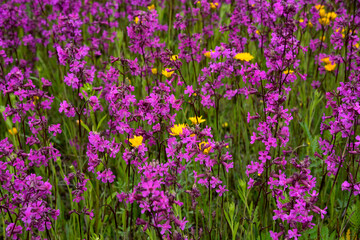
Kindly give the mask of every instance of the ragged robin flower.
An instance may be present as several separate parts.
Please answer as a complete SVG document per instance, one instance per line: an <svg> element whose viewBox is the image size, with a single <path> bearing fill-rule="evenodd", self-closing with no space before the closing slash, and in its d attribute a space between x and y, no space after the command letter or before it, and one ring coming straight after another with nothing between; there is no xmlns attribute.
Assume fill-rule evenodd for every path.
<svg viewBox="0 0 360 240"><path fill-rule="evenodd" d="M175 71L170 71L173 69L171 68L167 68L163 70L162 69L162 74L166 77L168 78L171 77L174 72Z"/></svg>
<svg viewBox="0 0 360 240"><path fill-rule="evenodd" d="M16 135L18 132L16 128L14 126L13 128L8 130L8 132L12 135Z"/></svg>
<svg viewBox="0 0 360 240"><path fill-rule="evenodd" d="M186 126L185 124L175 124L172 128L171 126L171 130L170 128L171 132L170 135L175 136L181 135L183 133L183 129L187 127Z"/></svg>
<svg viewBox="0 0 360 240"><path fill-rule="evenodd" d="M206 119L202 119L202 116L198 117L190 117L189 119L192 123L192 124L196 125L194 124L199 124L206 121Z"/></svg>
<svg viewBox="0 0 360 240"><path fill-rule="evenodd" d="M204 141L199 144L199 148L202 152L203 151L204 154L209 154L210 150L211 150L211 146L204 148L204 147L209 145L209 142L204 142Z"/></svg>
<svg viewBox="0 0 360 240"><path fill-rule="evenodd" d="M141 136L134 136L133 138L129 139L129 141L131 144L131 146L136 148L140 146L141 144L142 146L143 137Z"/></svg>
<svg viewBox="0 0 360 240"><path fill-rule="evenodd" d="M234 60L235 59L243 61L247 61L247 62L251 61L254 57L249 53L243 52L245 53L239 53L234 56Z"/></svg>

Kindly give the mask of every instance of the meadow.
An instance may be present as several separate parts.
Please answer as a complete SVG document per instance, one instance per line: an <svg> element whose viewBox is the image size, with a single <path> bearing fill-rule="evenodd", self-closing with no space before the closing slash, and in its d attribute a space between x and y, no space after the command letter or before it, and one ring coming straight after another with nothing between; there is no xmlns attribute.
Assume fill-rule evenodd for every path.
<svg viewBox="0 0 360 240"><path fill-rule="evenodd" d="M195 240L239 239L252 240L359 239L360 223L360 178L359 174L360 158L360 58L359 50L360 0L350 0L160 0L2 0L0 7L0 239L63 240L154 239Z"/></svg>

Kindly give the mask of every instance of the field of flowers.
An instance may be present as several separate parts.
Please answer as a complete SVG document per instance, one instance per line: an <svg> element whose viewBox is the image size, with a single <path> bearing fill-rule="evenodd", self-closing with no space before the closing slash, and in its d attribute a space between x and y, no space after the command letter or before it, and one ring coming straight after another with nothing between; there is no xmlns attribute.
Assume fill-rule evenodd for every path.
<svg viewBox="0 0 360 240"><path fill-rule="evenodd" d="M188 240L243 239L247 240L286 239L360 239L360 232L360 126L360 53L359 49L360 1L354 0L184 0L2 0L0 7L0 239L49 240L161 239Z"/></svg>

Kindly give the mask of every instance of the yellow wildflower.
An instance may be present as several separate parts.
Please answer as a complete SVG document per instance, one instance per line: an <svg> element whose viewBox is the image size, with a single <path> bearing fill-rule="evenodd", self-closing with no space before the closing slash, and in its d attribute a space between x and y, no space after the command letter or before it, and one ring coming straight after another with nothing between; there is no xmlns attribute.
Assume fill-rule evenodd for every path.
<svg viewBox="0 0 360 240"><path fill-rule="evenodd" d="M190 117L189 119L192 123L192 124L196 125L194 124L199 124L206 121L206 119L202 119L202 116L198 117Z"/></svg>
<svg viewBox="0 0 360 240"><path fill-rule="evenodd" d="M308 25L311 29L313 26L313 25L311 21L308 21Z"/></svg>
<svg viewBox="0 0 360 240"><path fill-rule="evenodd" d="M304 22L304 19L300 18L302 19L299 19L299 22L302 23Z"/></svg>
<svg viewBox="0 0 360 240"><path fill-rule="evenodd" d="M286 74L291 74L295 72L292 70L286 70L282 73L284 74L288 75Z"/></svg>
<svg viewBox="0 0 360 240"><path fill-rule="evenodd" d="M208 51L204 53L204 56L208 58L211 58L211 54L216 52L214 51Z"/></svg>
<svg viewBox="0 0 360 240"><path fill-rule="evenodd" d="M258 30L257 29L255 33L258 35L260 35L260 31Z"/></svg>
<svg viewBox="0 0 360 240"><path fill-rule="evenodd" d="M332 71L336 68L336 64L334 63L335 64L328 63L330 64L327 64L324 66L326 71Z"/></svg>
<svg viewBox="0 0 360 240"><path fill-rule="evenodd" d="M170 135L174 136L181 135L183 133L183 129L187 127L186 126L185 124L175 124L172 128L171 126L171 130L170 128L171 132Z"/></svg>
<svg viewBox="0 0 360 240"><path fill-rule="evenodd" d="M175 71L170 71L173 69L171 68L167 68L163 70L162 69L162 74L166 77L168 78L171 77L174 72Z"/></svg>
<svg viewBox="0 0 360 240"><path fill-rule="evenodd" d="M137 25L139 21L139 17L135 17L134 20L134 21Z"/></svg>
<svg viewBox="0 0 360 240"><path fill-rule="evenodd" d="M320 9L319 11L319 15L322 17L326 17L327 15L326 11L324 10L326 9Z"/></svg>
<svg viewBox="0 0 360 240"><path fill-rule="evenodd" d="M12 135L16 135L18 132L16 128L14 126L13 128L8 130L8 132Z"/></svg>
<svg viewBox="0 0 360 240"><path fill-rule="evenodd" d="M157 72L157 68L152 68L151 70L154 75L156 75L158 71Z"/></svg>
<svg viewBox="0 0 360 240"><path fill-rule="evenodd" d="M228 122L224 122L222 125L223 128L227 128L228 126Z"/></svg>
<svg viewBox="0 0 360 240"><path fill-rule="evenodd" d="M330 58L328 57L324 58L323 58L320 60L326 64L331 64Z"/></svg>
<svg viewBox="0 0 360 240"><path fill-rule="evenodd" d="M249 62L250 61L254 58L250 53L249 53L243 52L245 53L239 53L235 55L234 59L245 61Z"/></svg>
<svg viewBox="0 0 360 240"><path fill-rule="evenodd" d="M346 235L346 240L350 240L351 238L351 231L349 228Z"/></svg>
<svg viewBox="0 0 360 240"><path fill-rule="evenodd" d="M34 96L33 99L33 104L36 105L37 101L38 99L39 101L39 97L38 96Z"/></svg>
<svg viewBox="0 0 360 240"><path fill-rule="evenodd" d="M142 146L143 137L141 136L134 136L133 138L129 139L129 141L131 144L131 146L136 148L140 146L141 144Z"/></svg>
<svg viewBox="0 0 360 240"><path fill-rule="evenodd" d="M203 151L204 154L209 154L210 150L211 150L211 146L207 147L208 148L202 149L206 146L209 145L209 142L204 142L204 141L199 144L199 148L202 152Z"/></svg>
<svg viewBox="0 0 360 240"><path fill-rule="evenodd" d="M359 46L359 43L357 43L353 45L357 48L359 48L360 44Z"/></svg>
<svg viewBox="0 0 360 240"><path fill-rule="evenodd" d="M327 18L329 18L331 20L335 20L337 16L338 15L334 12L330 12L327 14Z"/></svg>
<svg viewBox="0 0 360 240"><path fill-rule="evenodd" d="M76 124L79 125L79 120L76 120ZM80 118L80 123L84 123L83 122Z"/></svg>
<svg viewBox="0 0 360 240"><path fill-rule="evenodd" d="M214 3L210 2L210 8L212 9L216 9L217 8L219 4L218 3Z"/></svg>
<svg viewBox="0 0 360 240"><path fill-rule="evenodd" d="M174 61L178 60L179 56L178 58L178 55L173 55L170 57L171 61Z"/></svg>
<svg viewBox="0 0 360 240"><path fill-rule="evenodd" d="M320 18L319 21L320 24L324 26L328 25L330 23L330 19L325 17L324 18Z"/></svg>
<svg viewBox="0 0 360 240"><path fill-rule="evenodd" d="M324 7L324 5L317 5L314 7L318 10L325 8Z"/></svg>
<svg viewBox="0 0 360 240"><path fill-rule="evenodd" d="M155 5L153 4L148 6L148 10L150 11L155 9Z"/></svg>
<svg viewBox="0 0 360 240"><path fill-rule="evenodd" d="M323 36L319 38L322 42L324 42L326 38L327 37Z"/></svg>

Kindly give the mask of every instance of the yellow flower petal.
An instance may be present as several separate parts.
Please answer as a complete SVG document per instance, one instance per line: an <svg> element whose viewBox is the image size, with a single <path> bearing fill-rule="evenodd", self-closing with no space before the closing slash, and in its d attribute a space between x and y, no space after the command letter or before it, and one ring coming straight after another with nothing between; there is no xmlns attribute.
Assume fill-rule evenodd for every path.
<svg viewBox="0 0 360 240"><path fill-rule="evenodd" d="M331 63L324 66L324 67L326 71L331 71L335 70L336 66L335 62L334 64L332 64Z"/></svg>
<svg viewBox="0 0 360 240"><path fill-rule="evenodd" d="M140 146L141 144L142 146L143 137L141 136L134 136L133 138L129 139L129 141L131 144L131 146L136 148Z"/></svg>
<svg viewBox="0 0 360 240"><path fill-rule="evenodd" d="M174 72L175 71L170 71L173 69L171 68L167 68L163 70L162 69L162 73L165 77L170 78Z"/></svg>
<svg viewBox="0 0 360 240"><path fill-rule="evenodd" d="M205 146L209 145L209 142L204 142L204 141L199 144L199 148L202 152L203 151L204 154L209 154L210 150L211 150L211 146L208 147L204 149Z"/></svg>
<svg viewBox="0 0 360 240"><path fill-rule="evenodd" d="M8 132L12 135L16 135L18 132L16 128L14 126L13 128L8 130Z"/></svg>
<svg viewBox="0 0 360 240"><path fill-rule="evenodd" d="M155 5L153 4L148 6L148 10L150 11L155 9Z"/></svg>
<svg viewBox="0 0 360 240"><path fill-rule="evenodd" d="M243 52L245 53L239 53L234 56L234 59L245 61L249 62L250 61L254 58L250 53L249 53Z"/></svg>
<svg viewBox="0 0 360 240"><path fill-rule="evenodd" d="M171 132L170 135L175 136L181 135L183 133L183 129L187 127L186 126L185 124L175 124L172 128L171 126L171 130L170 128Z"/></svg>
<svg viewBox="0 0 360 240"><path fill-rule="evenodd" d="M198 117L190 117L189 119L192 123L192 124L196 125L194 124L199 124L206 121L206 119L202 119L202 116Z"/></svg>

